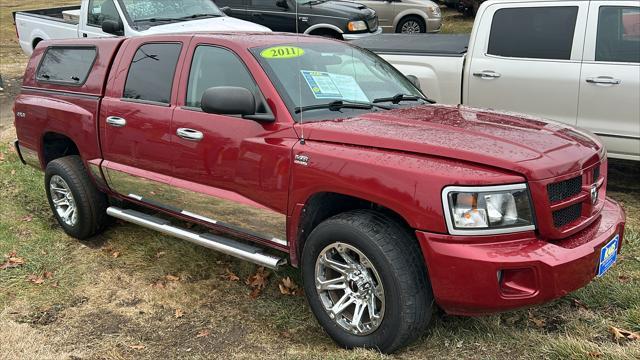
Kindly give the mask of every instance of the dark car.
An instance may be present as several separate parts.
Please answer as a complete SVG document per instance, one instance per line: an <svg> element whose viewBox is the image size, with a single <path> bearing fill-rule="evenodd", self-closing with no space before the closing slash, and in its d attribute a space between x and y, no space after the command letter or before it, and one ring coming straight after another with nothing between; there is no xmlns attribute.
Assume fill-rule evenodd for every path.
<svg viewBox="0 0 640 360"><path fill-rule="evenodd" d="M228 15L241 19L251 21L269 27L272 31L285 32L297 32L306 34L326 36L340 39L349 40L380 33L383 29L378 26L378 18L375 11L361 4L346 1L308 0L216 0L216 4L220 6ZM297 9L297 22L296 19L296 7Z"/></svg>

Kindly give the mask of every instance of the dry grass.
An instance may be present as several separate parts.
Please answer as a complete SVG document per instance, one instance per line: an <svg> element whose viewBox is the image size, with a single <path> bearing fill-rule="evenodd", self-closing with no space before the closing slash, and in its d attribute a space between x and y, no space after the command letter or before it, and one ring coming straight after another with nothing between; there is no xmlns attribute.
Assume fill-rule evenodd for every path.
<svg viewBox="0 0 640 360"><path fill-rule="evenodd" d="M393 356L383 356L372 351L347 351L336 348L314 320L303 298L279 294L277 282L287 275L300 283L297 270L288 269L272 274L265 292L255 300L249 296L250 289L242 281L255 271L254 266L133 225L118 223L91 241L82 243L68 237L57 226L46 203L41 174L19 163L9 144L15 136L14 129L0 130L0 241L0 262L4 261L3 255L13 251L25 260L24 266L0 271L0 359L142 359L175 358L206 359L210 358L233 359L375 359L476 358L491 359L538 358L561 359L640 359L640 342L614 342L609 333L609 325L640 332L640 191L636 164L611 164L609 194L624 204L629 217L629 226L620 262L603 278L564 298L544 306L481 318L462 318L437 314L430 329L415 343ZM13 30L7 28L8 11L15 5L30 8L53 2L1 1L2 63L24 61L15 46L7 42ZM30 275L40 276L47 272L52 274L40 285L27 281ZM228 268L242 280L234 283L221 277ZM179 277L178 281L167 280L167 275ZM185 314L175 317L177 308ZM6 54L16 57L7 60Z"/></svg>

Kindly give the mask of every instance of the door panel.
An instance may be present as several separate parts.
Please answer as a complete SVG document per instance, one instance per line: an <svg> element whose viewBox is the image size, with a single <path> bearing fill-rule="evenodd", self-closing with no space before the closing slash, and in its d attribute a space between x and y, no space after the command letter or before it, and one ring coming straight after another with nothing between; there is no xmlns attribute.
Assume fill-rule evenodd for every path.
<svg viewBox="0 0 640 360"><path fill-rule="evenodd" d="M109 187L120 194L138 200L143 197L150 202L160 195L142 185L148 180L163 182L169 181L168 175L171 171L171 120L175 107L172 103L173 94L172 87L175 75L175 70L179 65L180 54L183 48L182 43L174 41L163 43L143 43L144 39L140 38L130 43L128 48L122 50L125 54L119 64L114 77L109 80L112 85L108 90L101 107L100 121L102 152L105 160L102 165ZM119 176L115 176L113 171L118 171Z"/></svg>
<svg viewBox="0 0 640 360"><path fill-rule="evenodd" d="M577 1L562 2L562 6L549 2L505 5L495 4L489 7L482 17L479 34L487 34L486 38L477 38L470 63L465 77L466 93L463 99L464 103L472 106L525 113L572 124L576 124L579 91L580 61L587 8L584 3Z"/></svg>
<svg viewBox="0 0 640 360"><path fill-rule="evenodd" d="M257 85L244 64L237 55L227 49L205 45L193 46L194 58L183 72L183 80L187 86L182 100L184 105L176 109L172 123L172 171L175 182L181 190L178 194L181 208L199 219L205 218L209 221L235 230L239 230L279 244L286 244L286 220L291 149L296 140L291 125L281 125L278 121L262 123L237 116L204 113L199 109L201 96L207 88L218 86L237 86L246 88L254 94L257 102L256 111L262 114L272 114ZM203 134L199 139L189 139L178 134L178 129L189 129ZM210 72L210 68L225 68L226 72Z"/></svg>
<svg viewBox="0 0 640 360"><path fill-rule="evenodd" d="M276 5L276 0L247 0L250 1L248 8L248 20L269 27L272 31L285 32L296 32L296 27L295 0L287 1L288 9L283 8Z"/></svg>
<svg viewBox="0 0 640 360"><path fill-rule="evenodd" d="M587 41L585 45L585 59L582 67L580 101L578 117L578 125L597 133L604 141L610 156L628 159L640 160L640 31L640 7L631 5L629 1L600 1L591 3L590 16L587 31Z"/></svg>

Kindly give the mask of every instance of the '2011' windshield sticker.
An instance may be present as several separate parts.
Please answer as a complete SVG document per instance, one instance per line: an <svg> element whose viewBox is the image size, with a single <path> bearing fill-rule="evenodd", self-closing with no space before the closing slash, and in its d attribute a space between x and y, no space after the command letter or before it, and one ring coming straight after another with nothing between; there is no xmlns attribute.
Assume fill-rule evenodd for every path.
<svg viewBox="0 0 640 360"><path fill-rule="evenodd" d="M301 70L302 75L316 99L338 99L354 101L369 102L368 98L354 78L352 76L336 74L327 72L312 71L306 70Z"/></svg>
<svg viewBox="0 0 640 360"><path fill-rule="evenodd" d="M274 47L270 47L261 51L260 56L267 59L286 59L299 57L305 54L303 49L298 47L290 46L276 46Z"/></svg>

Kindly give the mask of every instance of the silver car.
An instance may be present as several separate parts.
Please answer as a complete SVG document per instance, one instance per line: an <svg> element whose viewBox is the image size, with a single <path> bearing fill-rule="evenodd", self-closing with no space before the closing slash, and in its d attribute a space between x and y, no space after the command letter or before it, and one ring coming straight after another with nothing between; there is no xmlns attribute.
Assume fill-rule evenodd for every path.
<svg viewBox="0 0 640 360"><path fill-rule="evenodd" d="M379 24L385 33L414 33L439 32L442 24L442 18L439 6L434 1L426 0L352 0L355 2L360 3L376 11L379 18Z"/></svg>

